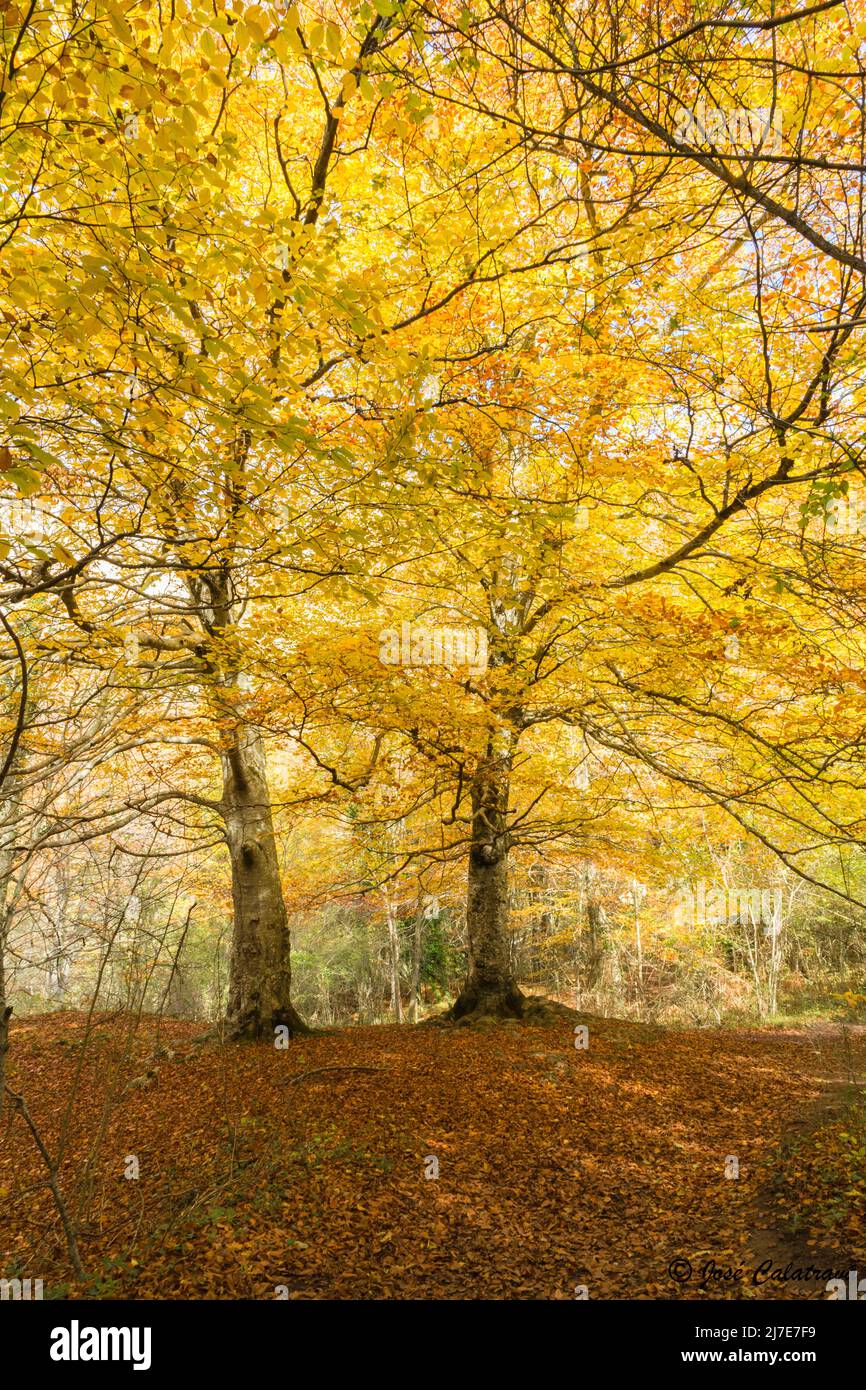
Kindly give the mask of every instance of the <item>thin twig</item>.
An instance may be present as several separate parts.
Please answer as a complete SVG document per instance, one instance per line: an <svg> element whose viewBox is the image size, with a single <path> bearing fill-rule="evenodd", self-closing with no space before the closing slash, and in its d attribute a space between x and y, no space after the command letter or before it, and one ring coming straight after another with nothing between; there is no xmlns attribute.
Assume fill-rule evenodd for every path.
<svg viewBox="0 0 866 1390"><path fill-rule="evenodd" d="M82 1265L76 1239L57 1181L57 1170L41 1137L23 1096L13 1091L6 1085L6 1093L26 1122L48 1170L49 1183L66 1239L69 1256L76 1275L82 1280L87 1279Z"/></svg>

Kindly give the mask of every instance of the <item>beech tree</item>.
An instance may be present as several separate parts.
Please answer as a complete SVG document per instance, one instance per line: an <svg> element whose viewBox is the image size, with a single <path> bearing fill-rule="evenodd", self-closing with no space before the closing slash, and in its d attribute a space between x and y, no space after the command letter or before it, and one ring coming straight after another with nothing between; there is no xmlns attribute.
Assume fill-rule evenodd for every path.
<svg viewBox="0 0 866 1390"><path fill-rule="evenodd" d="M807 879L815 875L814 845L842 842L856 858L862 848L857 739L851 726L831 732L817 707L828 661L841 681L859 645L860 600L844 574L858 543L825 523L862 463L851 443L859 381L857 257L838 202L810 218L791 215L762 189L773 159L764 157L762 133L747 126L748 148L707 160L690 145L670 168L594 133L629 113L566 61L538 64L566 25L566 11L489 8L455 17L426 11L440 48L402 79L441 107L472 108L489 131L494 159L500 123L515 130L539 215L534 229L543 269L477 304L473 324L451 323L446 350L432 353L443 374L423 408L406 399L380 450L403 458L404 477L386 493L366 491L357 518L385 623L483 626L490 654L486 676L383 669L369 646L371 613L355 613L361 650L318 648L327 668L342 667L336 700L327 698L325 669L305 688L302 705L311 725L362 713L370 728L407 741L454 795L450 824L466 827L441 853L467 852L470 972L454 1013L521 1011L507 952L508 855L514 845L539 843L581 824L577 808L530 826L536 807L556 789L528 771L543 750L542 730L562 723L623 760L641 794L683 790L718 805ZM819 178L789 130L780 164ZM551 118L562 92L561 73L592 98ZM822 73L811 58L796 96L802 120ZM856 201L862 170L842 159L834 175ZM831 790L837 775L851 781L853 801L840 816ZM707 201L707 174L730 190L731 207ZM759 183L725 173L736 159L763 170ZM625 68L628 56L601 51L599 67ZM392 522L387 560L379 566L385 513ZM731 44L713 60L721 73L735 57ZM673 56L682 95L688 62ZM562 271L570 262L581 273L577 286ZM492 235L482 207L478 235Z"/></svg>

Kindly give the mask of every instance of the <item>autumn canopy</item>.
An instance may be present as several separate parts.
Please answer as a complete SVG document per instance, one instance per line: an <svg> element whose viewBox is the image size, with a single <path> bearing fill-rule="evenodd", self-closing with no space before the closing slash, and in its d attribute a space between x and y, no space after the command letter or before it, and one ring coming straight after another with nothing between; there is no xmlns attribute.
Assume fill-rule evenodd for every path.
<svg viewBox="0 0 866 1390"><path fill-rule="evenodd" d="M802 891L849 915L862 909L864 644L860 517L866 304L862 144L866 16L834 0L778 15L768 6L524 3L204 4L2 3L2 258L0 262L3 684L2 855L6 935L43 936L62 896L125 903L101 934L169 921L168 984L176 983L178 940L228 964L215 996L233 1037L307 1027L318 937L304 938L305 1008L291 995L290 922L354 910L385 923L391 1008L419 1011L424 926L449 914L443 949L464 951L451 1015L522 1015L513 933L532 918L555 955L573 909L589 927L595 984L616 893L655 931L675 921L675 898L701 880L753 884L787 906ZM784 956L776 928L755 937L752 984L771 1013ZM61 994L76 957L62 933L48 953ZM76 968L92 984L95 957L86 951Z"/></svg>

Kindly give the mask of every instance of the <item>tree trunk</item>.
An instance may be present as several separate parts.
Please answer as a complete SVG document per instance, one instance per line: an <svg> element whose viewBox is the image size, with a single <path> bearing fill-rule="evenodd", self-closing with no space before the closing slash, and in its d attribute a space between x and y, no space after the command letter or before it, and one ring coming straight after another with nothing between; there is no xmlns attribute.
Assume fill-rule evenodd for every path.
<svg viewBox="0 0 866 1390"><path fill-rule="evenodd" d="M588 933L588 956L586 972L586 984L589 991L593 992L599 989L602 982L607 944L604 919L604 909L597 895L594 868L588 867L585 874L586 906Z"/></svg>
<svg viewBox="0 0 866 1390"><path fill-rule="evenodd" d="M9 1021L13 1012L12 1007L6 1003L5 994L5 985L3 977L3 969L2 950L0 950L0 1117L3 1113L5 1093L6 1059L8 1047Z"/></svg>
<svg viewBox="0 0 866 1390"><path fill-rule="evenodd" d="M632 889L634 916L637 974L637 1001L639 1018L642 1016L644 1004L644 970L641 923L640 916L641 907L645 893L638 881L633 879Z"/></svg>
<svg viewBox="0 0 866 1390"><path fill-rule="evenodd" d="M309 1031L291 1003L290 936L281 883L270 802L263 743L258 731L240 726L232 748L222 758L223 784L222 810L231 864L234 921L226 1025L229 1038L273 1039L276 1027L287 1026L290 1035Z"/></svg>
<svg viewBox="0 0 866 1390"><path fill-rule="evenodd" d="M387 917L389 948L390 982L391 986L391 1004L395 1019L398 1024L402 1024L403 1020L400 978L400 947L397 916L395 907L389 899L387 906Z"/></svg>
<svg viewBox="0 0 866 1390"><path fill-rule="evenodd" d="M512 750L510 737L503 736L501 747L491 738L486 759L479 766L472 785L472 822L467 891L467 931L469 943L469 967L466 981L450 1013L455 1020L469 1014L520 1017L523 1011L524 999L511 973L508 938L508 859L509 843L507 819Z"/></svg>
<svg viewBox="0 0 866 1390"><path fill-rule="evenodd" d="M422 957L422 933L424 917L424 910L420 901L414 917L413 932L411 978L411 986L409 1012L409 1019L412 1024L417 1024L419 1012L421 963Z"/></svg>
<svg viewBox="0 0 866 1390"><path fill-rule="evenodd" d="M7 1000L6 991L6 957L7 939L11 914L9 899L10 877L12 862L12 854L8 844L0 846L0 1117L4 1108L6 1065L9 1042L9 1023L13 1010ZM13 816L17 812L18 802L13 801Z"/></svg>

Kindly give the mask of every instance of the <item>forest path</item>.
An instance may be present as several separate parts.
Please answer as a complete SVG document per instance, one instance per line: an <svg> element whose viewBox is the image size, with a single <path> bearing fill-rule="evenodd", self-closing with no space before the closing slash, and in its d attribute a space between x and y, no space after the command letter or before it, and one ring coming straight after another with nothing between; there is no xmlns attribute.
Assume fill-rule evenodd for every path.
<svg viewBox="0 0 866 1390"><path fill-rule="evenodd" d="M23 1094L53 1153L58 1146L64 1102L75 1093L61 1178L68 1205L80 1215L80 1253L100 1296L353 1298L372 1297L573 1299L584 1289L590 1298L826 1297L825 1281L753 1275L765 1261L780 1267L799 1254L853 1269L856 1250L808 1246L785 1235L771 1185L780 1145L805 1134L799 1152L808 1157L812 1127L866 1077L866 1030L819 1028L672 1031L622 1021L586 1018L589 1048L576 1048L572 1022L480 1028L358 1028L295 1040L288 1047L195 1045L196 1025L167 1022L144 1020L127 1046L124 1017L97 1021L82 1058L83 1015L56 1013L13 1025L9 1083ZM0 1126L1 1249L20 1256L22 1272L66 1284L64 1249L38 1157L19 1124ZM139 1159L139 1177L125 1180L130 1155ZM791 1171L810 1180L805 1156ZM86 1187L79 1178L88 1154L91 1167Z"/></svg>

